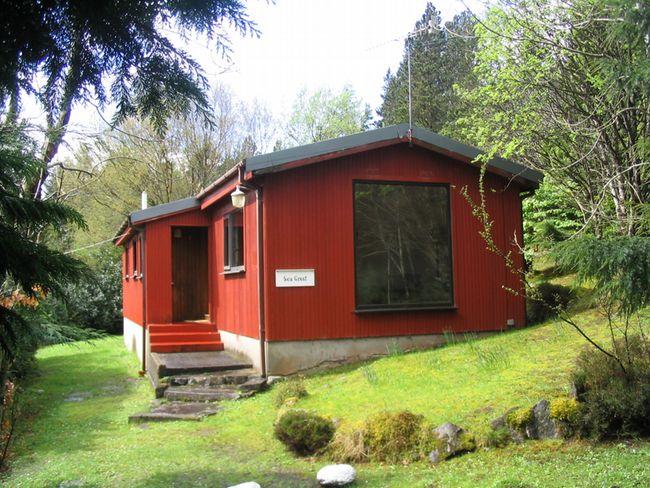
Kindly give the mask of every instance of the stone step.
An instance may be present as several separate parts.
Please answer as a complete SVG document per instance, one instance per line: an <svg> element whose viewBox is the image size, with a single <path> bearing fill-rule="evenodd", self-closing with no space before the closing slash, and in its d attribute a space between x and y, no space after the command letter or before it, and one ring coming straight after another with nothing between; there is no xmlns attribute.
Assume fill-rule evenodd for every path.
<svg viewBox="0 0 650 488"><path fill-rule="evenodd" d="M229 372L237 370L251 369L252 365L248 359L239 356L230 352L223 351L219 352L198 352L176 353L164 354L153 352L151 356L151 362L150 369L156 378L183 375L190 375L197 374L201 375L210 374L216 372Z"/></svg>
<svg viewBox="0 0 650 488"><path fill-rule="evenodd" d="M171 401L190 402L210 402L228 400L235 400L250 394L240 392L238 388L231 386L217 386L213 387L195 386L173 386L166 389L164 393L164 398Z"/></svg>
<svg viewBox="0 0 650 488"><path fill-rule="evenodd" d="M171 386L184 386L191 385L204 386L227 385L239 385L245 383L254 378L260 378L259 372L251 368L237 370L202 374L180 375L175 375L167 377L163 380Z"/></svg>
<svg viewBox="0 0 650 488"><path fill-rule="evenodd" d="M129 416L128 423L164 422L167 421L199 421L208 416L216 414L222 407L214 403L202 402L172 402L161 403L149 412L145 412L139 413Z"/></svg>

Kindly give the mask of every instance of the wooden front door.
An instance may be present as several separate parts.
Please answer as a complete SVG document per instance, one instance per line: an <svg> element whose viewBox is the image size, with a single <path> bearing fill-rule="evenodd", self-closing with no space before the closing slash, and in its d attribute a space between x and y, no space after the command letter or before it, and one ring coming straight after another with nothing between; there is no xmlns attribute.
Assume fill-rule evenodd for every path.
<svg viewBox="0 0 650 488"><path fill-rule="evenodd" d="M173 302L172 306L173 322L204 319L209 312L208 299L208 250L207 227L172 227L172 288Z"/></svg>

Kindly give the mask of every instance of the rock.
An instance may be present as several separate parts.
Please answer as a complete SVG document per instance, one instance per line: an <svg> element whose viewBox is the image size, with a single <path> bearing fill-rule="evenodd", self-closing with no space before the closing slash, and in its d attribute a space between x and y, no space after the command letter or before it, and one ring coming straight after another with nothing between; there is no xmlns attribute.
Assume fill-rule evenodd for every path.
<svg viewBox="0 0 650 488"><path fill-rule="evenodd" d="M529 426L526 427L526 435L532 439L555 439L560 437L560 430L557 424L550 416L550 404L548 400L542 399L533 408L533 419Z"/></svg>
<svg viewBox="0 0 650 488"><path fill-rule="evenodd" d="M77 488L85 486L85 483L81 480L68 480L60 483L59 482L58 488Z"/></svg>
<svg viewBox="0 0 650 488"><path fill-rule="evenodd" d="M274 376L272 375L267 377L267 385L270 386L274 384L275 383L286 380L285 379L285 377L281 376Z"/></svg>
<svg viewBox="0 0 650 488"><path fill-rule="evenodd" d="M457 425L447 422L434 429L434 435L439 439L440 443L439 447L431 451L428 455L430 462L437 463L448 458L467 452L475 450L476 446L474 438Z"/></svg>
<svg viewBox="0 0 650 488"><path fill-rule="evenodd" d="M317 479L320 484L324 486L343 486L352 483L356 477L356 471L352 466L345 464L337 464L335 465L328 465L320 469L317 474Z"/></svg>
<svg viewBox="0 0 650 488"><path fill-rule="evenodd" d="M507 426L507 422L506 420L508 415L512 412L518 409L518 407L513 407L509 409L504 413L504 414L497 418L491 421L490 425L493 430L497 430L499 429L509 427Z"/></svg>
<svg viewBox="0 0 650 488"><path fill-rule="evenodd" d="M512 407L506 411L503 415L491 421L490 425L493 430L507 429L508 432L512 441L516 443L524 443L524 437L522 433L510 427L507 422L507 416L512 412L518 409L520 407Z"/></svg>
<svg viewBox="0 0 650 488"><path fill-rule="evenodd" d="M428 458L431 463L436 464L442 460L440 451L437 449L435 449L428 454Z"/></svg>
<svg viewBox="0 0 650 488"><path fill-rule="evenodd" d="M85 392L76 392L72 393L65 398L64 401L67 402L81 402L87 399L92 396L92 392L83 391Z"/></svg>
<svg viewBox="0 0 650 488"><path fill-rule="evenodd" d="M250 482L246 482L235 485L230 486L229 488L261 488L261 485L256 482L252 481L248 481Z"/></svg>
<svg viewBox="0 0 650 488"><path fill-rule="evenodd" d="M267 382L266 378L260 377L250 378L245 382L239 385L239 389L243 391L255 391L253 392L261 391L266 386Z"/></svg>

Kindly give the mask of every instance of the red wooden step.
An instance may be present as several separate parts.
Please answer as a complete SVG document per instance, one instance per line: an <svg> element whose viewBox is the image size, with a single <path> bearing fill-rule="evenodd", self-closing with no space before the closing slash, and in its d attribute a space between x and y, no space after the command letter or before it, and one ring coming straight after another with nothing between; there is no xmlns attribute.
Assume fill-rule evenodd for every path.
<svg viewBox="0 0 650 488"><path fill-rule="evenodd" d="M207 351L220 351L224 350L224 346L222 342L218 341L210 342L194 342L188 341L186 342L161 343L151 344L151 351L159 353L184 352Z"/></svg>
<svg viewBox="0 0 650 488"><path fill-rule="evenodd" d="M174 332L170 333L150 333L150 341L152 344L159 343L190 342L209 342L220 341L220 334L217 332Z"/></svg>
<svg viewBox="0 0 650 488"><path fill-rule="evenodd" d="M148 327L150 333L161 333L184 332L206 332L217 331L215 324L209 323L200 323L194 322L192 323L182 323L160 324L149 324Z"/></svg>

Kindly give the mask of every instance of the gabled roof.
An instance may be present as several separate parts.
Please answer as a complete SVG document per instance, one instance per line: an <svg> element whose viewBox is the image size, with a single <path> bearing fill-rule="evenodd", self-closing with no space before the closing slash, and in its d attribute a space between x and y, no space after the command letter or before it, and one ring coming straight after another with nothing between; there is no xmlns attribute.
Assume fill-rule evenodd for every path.
<svg viewBox="0 0 650 488"><path fill-rule="evenodd" d="M323 160L338 157L357 148L379 146L411 141L413 143L467 162L471 162L483 152L481 150L419 127L413 127L409 138L409 124L400 124L320 142L301 146L252 157L246 160L246 171L255 174L260 174L288 169L285 166L295 162L313 159ZM503 158L496 157L489 162L488 168L503 175L517 179L525 188L537 188L543 177L540 172Z"/></svg>
<svg viewBox="0 0 650 488"><path fill-rule="evenodd" d="M136 224L140 222L147 221L160 217L177 213L200 207L200 201L195 196L186 198L151 207L141 210L132 212L130 215L130 220L132 224Z"/></svg>
<svg viewBox="0 0 650 488"><path fill-rule="evenodd" d="M320 142L251 157L230 170L220 178L200 192L195 196L132 212L122 225L115 239L118 243L123 232L132 225L200 207L202 201L217 190L230 182L240 168L246 173L253 176L286 170L304 164L308 164L335 158L379 147L409 142L469 164L483 153L481 150L419 127L412 127L409 135L409 124L399 124ZM543 178L542 173L507 159L496 157L488 162L488 170L517 181L523 189L536 189Z"/></svg>
<svg viewBox="0 0 650 488"><path fill-rule="evenodd" d="M127 218L123 222L112 241L119 245L122 239L129 233L124 231L130 230L133 225L158 218L170 215L200 207L200 202L198 198L193 197L186 198L158 205L141 210L131 212Z"/></svg>

